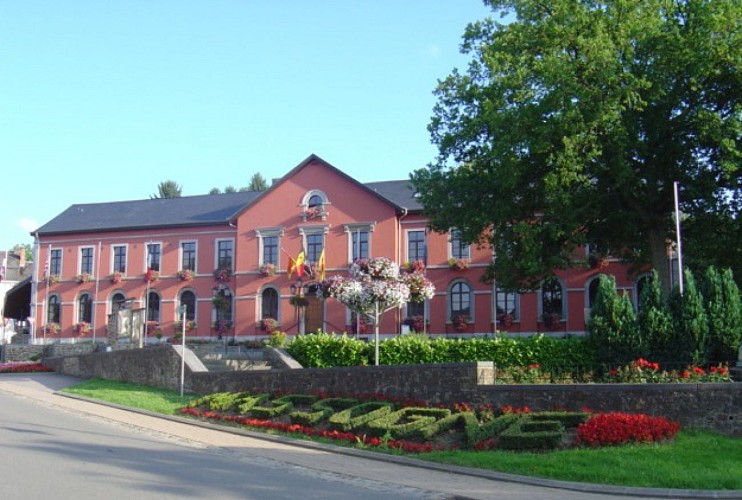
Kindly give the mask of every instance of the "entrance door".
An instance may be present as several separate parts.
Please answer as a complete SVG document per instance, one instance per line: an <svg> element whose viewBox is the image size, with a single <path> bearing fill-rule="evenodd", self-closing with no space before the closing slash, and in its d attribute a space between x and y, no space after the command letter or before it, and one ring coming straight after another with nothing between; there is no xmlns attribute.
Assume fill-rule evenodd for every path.
<svg viewBox="0 0 742 500"><path fill-rule="evenodd" d="M306 334L315 333L319 330L322 330L324 321L324 311L322 299L317 297L317 284L307 284L306 296L308 303L305 309L305 326L304 330Z"/></svg>

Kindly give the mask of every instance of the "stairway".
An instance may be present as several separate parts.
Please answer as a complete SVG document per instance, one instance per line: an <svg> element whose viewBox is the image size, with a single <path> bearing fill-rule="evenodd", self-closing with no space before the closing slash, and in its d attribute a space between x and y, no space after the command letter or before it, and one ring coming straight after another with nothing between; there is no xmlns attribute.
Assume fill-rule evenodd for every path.
<svg viewBox="0 0 742 500"><path fill-rule="evenodd" d="M240 346L205 345L203 346L192 346L191 349L202 362L209 372L243 371L250 370L267 370L272 368L269 360L264 354L263 349L253 349Z"/></svg>

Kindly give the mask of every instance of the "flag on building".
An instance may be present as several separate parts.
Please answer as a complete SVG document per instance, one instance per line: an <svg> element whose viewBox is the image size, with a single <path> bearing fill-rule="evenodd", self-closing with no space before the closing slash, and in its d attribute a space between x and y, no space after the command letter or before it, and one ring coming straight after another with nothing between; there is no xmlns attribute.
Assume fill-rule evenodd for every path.
<svg viewBox="0 0 742 500"><path fill-rule="evenodd" d="M51 245L49 245L45 260L43 275L43 279L45 280L49 280L50 278L50 267L51 249Z"/></svg>
<svg viewBox="0 0 742 500"><path fill-rule="evenodd" d="M305 252L302 250L298 255L294 262L295 270L296 268L296 273L298 278L301 278L304 272Z"/></svg>
<svg viewBox="0 0 742 500"><path fill-rule="evenodd" d="M293 257L289 256L289 261L287 269L287 278L291 278L291 276L296 268L296 262Z"/></svg>
<svg viewBox="0 0 742 500"><path fill-rule="evenodd" d="M325 257L325 249L323 248L320 255L317 265L317 275L319 280L322 281L325 279L326 266Z"/></svg>

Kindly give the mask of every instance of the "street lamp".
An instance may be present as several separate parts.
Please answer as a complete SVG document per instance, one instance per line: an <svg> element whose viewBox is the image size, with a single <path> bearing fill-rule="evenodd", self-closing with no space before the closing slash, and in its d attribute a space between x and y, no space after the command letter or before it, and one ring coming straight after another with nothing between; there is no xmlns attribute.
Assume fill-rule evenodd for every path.
<svg viewBox="0 0 742 500"><path fill-rule="evenodd" d="M305 292L303 281L300 277L294 284L290 285L290 289L291 293L294 298L294 303L297 309L298 324L299 334L303 336L305 327L304 322L304 290Z"/></svg>
<svg viewBox="0 0 742 500"><path fill-rule="evenodd" d="M182 344L181 345L181 362L180 385L180 397L182 398L184 394L184 385L185 363L185 348L186 326L186 322L187 306L184 304L178 307L178 309L181 319L182 330L181 335Z"/></svg>

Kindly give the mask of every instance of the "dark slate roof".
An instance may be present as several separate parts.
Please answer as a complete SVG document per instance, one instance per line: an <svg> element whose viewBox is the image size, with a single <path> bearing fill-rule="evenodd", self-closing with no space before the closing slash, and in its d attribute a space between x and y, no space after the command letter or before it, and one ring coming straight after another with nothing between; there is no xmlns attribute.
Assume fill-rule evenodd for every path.
<svg viewBox="0 0 742 500"><path fill-rule="evenodd" d="M258 196L262 192L249 191L234 193L194 196L89 204L74 204L36 231L40 235L93 232L112 230L120 230L224 224L228 223L234 215Z"/></svg>
<svg viewBox="0 0 742 500"><path fill-rule="evenodd" d="M43 236L61 234L171 227L183 227L203 225L226 224L263 194L265 191L249 191L235 193L140 200L73 205L33 232ZM408 180L398 180L362 184L367 188L397 207L401 207L409 211L420 211L422 207L414 196Z"/></svg>
<svg viewBox="0 0 742 500"><path fill-rule="evenodd" d="M414 191L409 180L397 180L393 181L385 181L366 183L365 186L381 195L395 204L410 211L421 211L423 207L414 195Z"/></svg>

